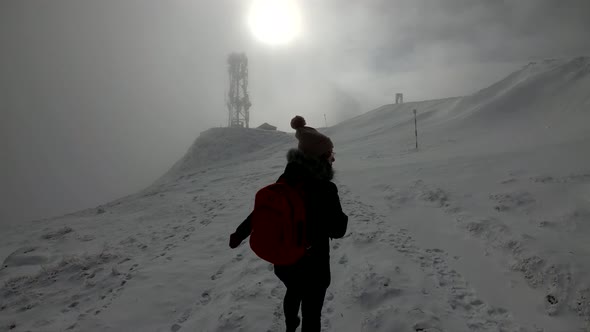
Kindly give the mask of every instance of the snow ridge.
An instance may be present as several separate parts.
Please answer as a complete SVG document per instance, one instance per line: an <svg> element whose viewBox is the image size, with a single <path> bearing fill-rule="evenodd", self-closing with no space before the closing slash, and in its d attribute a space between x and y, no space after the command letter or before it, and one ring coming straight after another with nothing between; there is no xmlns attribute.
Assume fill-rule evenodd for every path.
<svg viewBox="0 0 590 332"><path fill-rule="evenodd" d="M590 331L590 247L587 240L590 235L590 129L590 58L542 61L530 64L501 81L470 96L384 106L323 130L333 140L336 153L336 180L344 210L350 217L350 227L344 239L331 241L332 281L324 304L323 331L461 331L575 332ZM201 134L187 152L161 179L145 190L110 203L58 218L22 224L4 230L0 251L0 331L279 331L284 329L281 302L285 289L272 272L272 266L255 257L246 242L233 251L228 248L228 236L252 209L255 191L277 179L285 167L285 153L297 143L291 134L239 128L215 128ZM419 149L415 149L413 108L418 111Z"/></svg>

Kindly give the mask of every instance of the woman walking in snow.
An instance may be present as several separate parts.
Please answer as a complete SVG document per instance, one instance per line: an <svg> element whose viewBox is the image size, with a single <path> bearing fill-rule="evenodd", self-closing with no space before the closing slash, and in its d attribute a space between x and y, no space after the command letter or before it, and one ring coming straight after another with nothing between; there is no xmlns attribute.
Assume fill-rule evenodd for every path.
<svg viewBox="0 0 590 332"><path fill-rule="evenodd" d="M296 137L299 142L297 149L291 149L287 154L287 167L278 180L302 188L305 207L307 248L303 257L291 265L274 265L274 272L285 285L287 289L283 303L287 332L295 332L301 321L298 315L300 306L302 313L302 332L321 331L321 313L326 292L331 280L329 249L330 239L343 237L347 229L348 217L342 210L336 185L332 181L334 174L332 165L335 160L332 140L315 129L307 126L305 120L299 115L291 120L291 127L296 130ZM252 228L251 221L252 213L230 237L230 247L235 248L250 235Z"/></svg>

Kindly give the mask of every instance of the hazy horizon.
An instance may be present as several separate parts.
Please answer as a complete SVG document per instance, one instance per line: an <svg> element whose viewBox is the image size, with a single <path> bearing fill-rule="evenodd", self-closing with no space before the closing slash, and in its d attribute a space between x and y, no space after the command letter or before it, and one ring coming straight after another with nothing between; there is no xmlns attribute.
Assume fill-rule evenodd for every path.
<svg viewBox="0 0 590 332"><path fill-rule="evenodd" d="M251 1L226 0L186 2L172 1L107 0L98 2L69 0L39 1L5 0L0 3L0 138L1 164L0 219L3 223L54 216L108 202L148 186L171 167L204 129L226 125L227 111L224 104L227 81L226 56L233 51L248 53L252 127L267 122L289 131L288 122L296 113L305 117L313 128L323 126L325 113L330 125L393 101L396 92L404 92L405 102L472 94L536 59L590 55L589 30L590 2L535 0L495 2L456 0L441 2L406 0L394 1L298 1L303 21L302 34L288 45L268 46L254 38L245 21Z"/></svg>

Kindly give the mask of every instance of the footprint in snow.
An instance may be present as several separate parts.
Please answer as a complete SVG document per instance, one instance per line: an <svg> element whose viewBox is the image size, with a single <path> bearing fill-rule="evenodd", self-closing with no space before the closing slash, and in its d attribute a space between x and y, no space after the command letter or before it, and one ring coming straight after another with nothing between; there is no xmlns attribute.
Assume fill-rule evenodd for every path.
<svg viewBox="0 0 590 332"><path fill-rule="evenodd" d="M326 301L328 302L332 302L330 301L334 300L334 294L332 292L328 291L326 295Z"/></svg>
<svg viewBox="0 0 590 332"><path fill-rule="evenodd" d="M202 305L206 305L210 303L211 299L210 291L204 291L201 295L200 304Z"/></svg>
<svg viewBox="0 0 590 332"><path fill-rule="evenodd" d="M220 268L215 274L210 277L212 279L210 280L215 280L219 278L223 273L224 272L223 268Z"/></svg>
<svg viewBox="0 0 590 332"><path fill-rule="evenodd" d="M338 263L343 265L348 263L348 258L345 253L339 260Z"/></svg>

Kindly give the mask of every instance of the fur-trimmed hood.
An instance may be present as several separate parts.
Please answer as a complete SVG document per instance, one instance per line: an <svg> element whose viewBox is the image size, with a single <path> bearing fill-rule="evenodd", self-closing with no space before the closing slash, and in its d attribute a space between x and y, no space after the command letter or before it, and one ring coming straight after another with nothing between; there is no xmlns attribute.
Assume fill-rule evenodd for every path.
<svg viewBox="0 0 590 332"><path fill-rule="evenodd" d="M318 180L324 180L331 181L334 176L334 170L328 161L317 157L304 154L301 150L293 148L287 152L287 160L288 164L294 166L303 173L302 176Z"/></svg>

